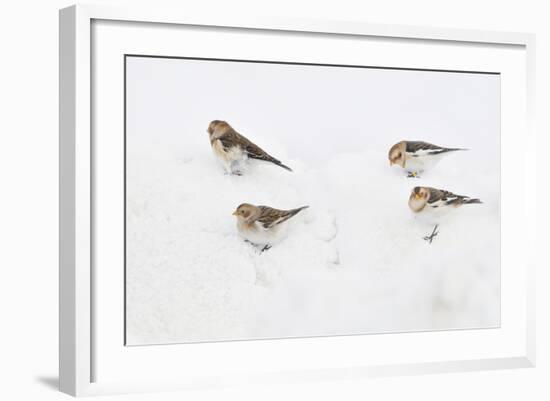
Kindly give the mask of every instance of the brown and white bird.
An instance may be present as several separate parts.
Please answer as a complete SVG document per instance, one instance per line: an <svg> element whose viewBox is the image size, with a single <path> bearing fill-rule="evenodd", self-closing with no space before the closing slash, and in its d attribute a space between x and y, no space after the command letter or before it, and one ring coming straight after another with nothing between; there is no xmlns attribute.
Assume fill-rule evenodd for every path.
<svg viewBox="0 0 550 401"><path fill-rule="evenodd" d="M237 217L237 229L240 235L247 241L258 246L263 246L262 251L269 249L273 244L278 242L284 237L286 225L284 223L309 206L304 206L289 210L282 210L273 208L266 206L257 206L243 202L232 214Z"/></svg>
<svg viewBox="0 0 550 401"><path fill-rule="evenodd" d="M388 157L390 162L390 166L395 164L400 166L408 172L408 177L417 177L419 174L432 168L445 156L453 152L467 150L462 148L448 148L421 141L406 141L405 140L397 143L391 147L388 153Z"/></svg>
<svg viewBox="0 0 550 401"><path fill-rule="evenodd" d="M437 234L438 225L436 222L444 215L451 210L467 204L482 204L480 199L462 195L457 195L449 191L428 187L416 186L411 192L408 203L410 209L417 215L421 216L427 221L433 224L436 223L431 235L423 238L431 243L433 239Z"/></svg>
<svg viewBox="0 0 550 401"><path fill-rule="evenodd" d="M209 135L212 148L215 155L222 164L227 173L232 174L241 175L244 164L248 159L252 159L272 163L291 172L293 170L280 161L270 155L261 148L233 129L226 121L218 120L212 120L209 125L207 131Z"/></svg>

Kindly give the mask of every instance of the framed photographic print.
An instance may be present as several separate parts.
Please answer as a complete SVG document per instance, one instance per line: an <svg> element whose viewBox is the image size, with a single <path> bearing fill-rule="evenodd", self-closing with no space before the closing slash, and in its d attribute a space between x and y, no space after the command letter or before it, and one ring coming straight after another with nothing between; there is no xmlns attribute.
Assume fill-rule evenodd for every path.
<svg viewBox="0 0 550 401"><path fill-rule="evenodd" d="M531 122L534 44L533 35L319 21L304 21L204 16L75 5L60 12L60 205L60 388L73 395L168 389L206 388L239 384L522 367L534 365L533 244L534 211L525 191L517 192L517 182L535 189Z"/></svg>

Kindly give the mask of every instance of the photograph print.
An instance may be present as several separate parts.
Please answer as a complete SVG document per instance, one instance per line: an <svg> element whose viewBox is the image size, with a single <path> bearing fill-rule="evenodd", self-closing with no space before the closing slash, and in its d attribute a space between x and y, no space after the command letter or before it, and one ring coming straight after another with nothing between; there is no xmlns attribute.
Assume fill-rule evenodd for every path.
<svg viewBox="0 0 550 401"><path fill-rule="evenodd" d="M379 67L127 55L125 59L125 342L127 346L222 341L495 328L500 327L500 75L495 73L400 69Z"/></svg>

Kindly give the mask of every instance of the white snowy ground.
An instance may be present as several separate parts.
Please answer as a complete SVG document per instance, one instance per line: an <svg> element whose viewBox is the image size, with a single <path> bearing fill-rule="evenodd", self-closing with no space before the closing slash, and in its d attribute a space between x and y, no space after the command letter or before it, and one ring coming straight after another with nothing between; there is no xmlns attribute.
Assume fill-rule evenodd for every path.
<svg viewBox="0 0 550 401"><path fill-rule="evenodd" d="M128 344L144 344L426 330L494 327L500 325L500 240L498 170L472 151L453 154L439 164L439 168L419 179L405 178L399 167L389 168L387 160L388 146L350 154L340 154L314 168L298 160L287 159L285 149L268 137L254 137L256 141L296 171L291 173L270 164L258 164L241 177L224 175L211 153L205 132L203 137L167 152L165 147L128 147L127 192L127 336ZM306 205L311 207L293 219L287 239L261 255L237 235L233 211L242 201L285 209ZM433 228L417 220L406 206L410 191L414 185L428 185L483 199L484 205L465 205L440 223L440 233L431 245L421 239Z"/></svg>

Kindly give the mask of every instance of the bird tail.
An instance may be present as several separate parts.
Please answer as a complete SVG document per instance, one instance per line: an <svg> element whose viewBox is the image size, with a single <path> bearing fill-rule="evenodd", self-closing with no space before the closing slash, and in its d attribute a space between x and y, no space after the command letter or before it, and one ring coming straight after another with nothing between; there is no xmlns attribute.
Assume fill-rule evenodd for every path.
<svg viewBox="0 0 550 401"><path fill-rule="evenodd" d="M475 198L473 199L468 199L463 203L468 204L480 204L484 203L479 199Z"/></svg>
<svg viewBox="0 0 550 401"><path fill-rule="evenodd" d="M281 162L277 160L275 160L271 162L278 166L282 168L287 170L288 171L293 172L293 170L289 167L285 165Z"/></svg>
<svg viewBox="0 0 550 401"><path fill-rule="evenodd" d="M292 216L293 216L297 214L301 211L305 209L309 208L309 205L305 205L307 206L298 207L300 208L292 209L290 212Z"/></svg>
<svg viewBox="0 0 550 401"><path fill-rule="evenodd" d="M248 157L254 159L272 163L291 172L293 171L291 168L283 164L282 162L275 158L269 155L264 152L260 154L249 152L248 153Z"/></svg>
<svg viewBox="0 0 550 401"><path fill-rule="evenodd" d="M445 152L462 151L467 151L471 149L466 148L447 148L446 147Z"/></svg>

